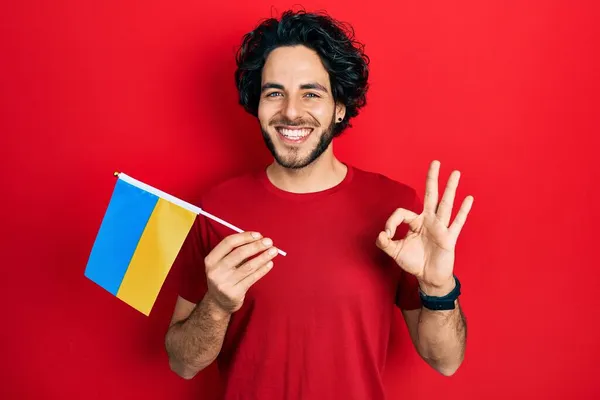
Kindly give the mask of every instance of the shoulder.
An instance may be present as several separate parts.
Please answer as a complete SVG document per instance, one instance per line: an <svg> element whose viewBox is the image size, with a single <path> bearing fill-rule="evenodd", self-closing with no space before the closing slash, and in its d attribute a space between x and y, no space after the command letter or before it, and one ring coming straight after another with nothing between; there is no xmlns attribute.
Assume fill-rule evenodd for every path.
<svg viewBox="0 0 600 400"><path fill-rule="evenodd" d="M367 170L355 167L353 167L356 184L363 189L371 191L373 193L377 193L386 195L397 202L398 199L413 202L417 196L416 190L406 182L391 177L382 173Z"/></svg>
<svg viewBox="0 0 600 400"><path fill-rule="evenodd" d="M260 182L258 178L258 171L254 170L246 171L229 177L207 187L202 193L200 197L200 202L203 206L208 205L212 205L212 206L226 203L232 200L237 201L241 198L251 196L253 192L255 192L259 186Z"/></svg>

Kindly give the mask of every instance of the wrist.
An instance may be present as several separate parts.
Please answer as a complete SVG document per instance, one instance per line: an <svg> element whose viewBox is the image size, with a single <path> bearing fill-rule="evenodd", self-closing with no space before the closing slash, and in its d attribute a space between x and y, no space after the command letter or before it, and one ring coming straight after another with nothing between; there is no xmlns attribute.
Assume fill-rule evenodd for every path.
<svg viewBox="0 0 600 400"><path fill-rule="evenodd" d="M220 321L229 318L231 315L231 313L222 307L214 297L209 293L207 293L204 298L210 318L215 321Z"/></svg>
<svg viewBox="0 0 600 400"><path fill-rule="evenodd" d="M421 292L428 296L441 297L448 295L456 286L456 281L452 275L447 281L437 285L430 284L419 280L419 285Z"/></svg>

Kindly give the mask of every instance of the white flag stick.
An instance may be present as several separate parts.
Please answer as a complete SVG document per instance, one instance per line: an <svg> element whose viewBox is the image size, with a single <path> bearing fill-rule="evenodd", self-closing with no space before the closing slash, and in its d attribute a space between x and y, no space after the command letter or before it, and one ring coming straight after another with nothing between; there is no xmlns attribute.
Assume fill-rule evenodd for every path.
<svg viewBox="0 0 600 400"><path fill-rule="evenodd" d="M200 208L153 187L131 177L121 172L115 172L115 176L124 181L130 184L175 204L192 212L203 215L239 233L243 233L243 230L209 213ZM288 254L280 249L278 249L278 253L284 256Z"/></svg>

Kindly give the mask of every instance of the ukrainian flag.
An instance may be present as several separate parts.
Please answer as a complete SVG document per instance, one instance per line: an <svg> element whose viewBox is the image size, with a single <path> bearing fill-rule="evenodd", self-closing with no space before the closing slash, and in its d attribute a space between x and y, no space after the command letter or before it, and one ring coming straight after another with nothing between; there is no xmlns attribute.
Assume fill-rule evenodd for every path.
<svg viewBox="0 0 600 400"><path fill-rule="evenodd" d="M91 251L85 272L85 276L135 309L148 316L179 251L197 216L202 210L196 207L123 174L119 173L111 198Z"/></svg>

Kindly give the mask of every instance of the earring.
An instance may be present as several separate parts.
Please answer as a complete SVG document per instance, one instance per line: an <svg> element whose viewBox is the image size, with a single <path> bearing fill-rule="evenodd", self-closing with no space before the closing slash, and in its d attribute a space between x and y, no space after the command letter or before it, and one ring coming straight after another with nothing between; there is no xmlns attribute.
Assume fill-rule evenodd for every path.
<svg viewBox="0 0 600 400"><path fill-rule="evenodd" d="M341 122L342 120L341 116L339 119L338 117L338 122Z"/></svg>

